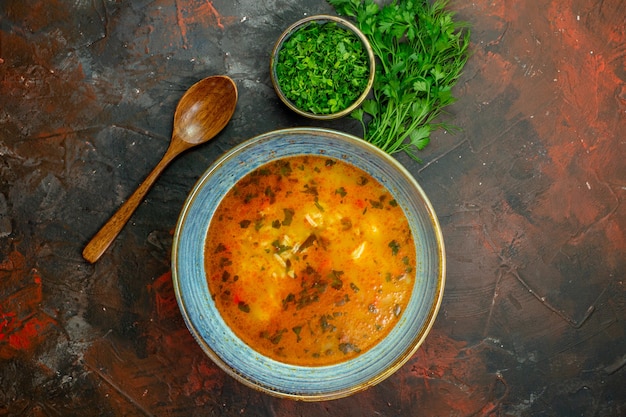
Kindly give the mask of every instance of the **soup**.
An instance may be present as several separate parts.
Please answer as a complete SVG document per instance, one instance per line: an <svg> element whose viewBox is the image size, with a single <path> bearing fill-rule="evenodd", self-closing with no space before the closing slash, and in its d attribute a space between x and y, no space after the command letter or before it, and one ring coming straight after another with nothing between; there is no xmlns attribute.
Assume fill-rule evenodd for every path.
<svg viewBox="0 0 626 417"><path fill-rule="evenodd" d="M209 291L224 320L238 337L259 353L285 363L308 366L323 366L348 360L372 348L391 330L404 311L412 291L416 263L415 247L409 225L403 211L386 188L367 173L343 161L322 156L292 156L263 165L240 180L221 201L210 223L205 246L205 263Z"/></svg>

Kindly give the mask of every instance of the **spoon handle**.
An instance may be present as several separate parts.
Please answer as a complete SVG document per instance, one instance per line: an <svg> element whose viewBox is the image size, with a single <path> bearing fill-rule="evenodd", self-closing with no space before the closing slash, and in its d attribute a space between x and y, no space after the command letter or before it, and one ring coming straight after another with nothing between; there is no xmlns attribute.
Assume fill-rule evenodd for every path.
<svg viewBox="0 0 626 417"><path fill-rule="evenodd" d="M122 205L118 210L102 227L93 237L83 250L82 254L84 259L91 263L96 262L107 249L120 232L144 198L147 193L159 175L178 153L174 151L170 148L152 171L126 201Z"/></svg>

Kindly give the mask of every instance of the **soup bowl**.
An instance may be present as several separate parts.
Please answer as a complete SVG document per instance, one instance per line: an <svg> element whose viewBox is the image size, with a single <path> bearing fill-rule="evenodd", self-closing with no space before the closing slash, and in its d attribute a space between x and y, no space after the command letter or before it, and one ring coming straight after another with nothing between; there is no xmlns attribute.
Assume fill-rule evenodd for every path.
<svg viewBox="0 0 626 417"><path fill-rule="evenodd" d="M413 176L397 161L376 147L354 136L332 130L312 128L294 128L269 132L250 139L233 148L213 163L197 182L184 203L174 234L172 257L172 277L178 304L188 328L205 353L225 372L243 384L271 395L305 401L329 400L347 396L377 384L399 369L417 350L425 339L434 322L442 300L445 281L445 258L443 237L435 212L426 195ZM291 156L321 156L346 162L364 171L384 186L403 210L409 225L415 248L416 266L411 270L412 288L408 303L396 323L385 337L369 349L344 361L320 366L295 365L261 354L236 335L223 318L209 289L205 260L205 247L212 218L226 194L246 175L270 162Z"/></svg>

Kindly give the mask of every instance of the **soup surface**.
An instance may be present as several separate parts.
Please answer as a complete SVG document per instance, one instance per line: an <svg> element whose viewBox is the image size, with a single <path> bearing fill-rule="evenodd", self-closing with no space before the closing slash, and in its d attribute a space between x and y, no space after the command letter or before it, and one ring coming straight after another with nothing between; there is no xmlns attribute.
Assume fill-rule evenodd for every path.
<svg viewBox="0 0 626 417"><path fill-rule="evenodd" d="M222 200L210 223L205 250L205 263L210 293L225 321L239 338L261 354L289 364L312 366L328 365L349 359L370 349L390 331L405 309L412 291L416 261L414 244L409 226L403 211L386 188L364 171L342 161L322 156L295 156L281 159L262 166L241 179Z"/></svg>

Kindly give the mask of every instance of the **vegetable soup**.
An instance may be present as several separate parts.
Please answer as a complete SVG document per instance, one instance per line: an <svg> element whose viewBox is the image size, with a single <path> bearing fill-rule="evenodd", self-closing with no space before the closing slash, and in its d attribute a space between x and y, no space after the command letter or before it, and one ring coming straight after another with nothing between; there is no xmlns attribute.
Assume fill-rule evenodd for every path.
<svg viewBox="0 0 626 417"><path fill-rule="evenodd" d="M387 189L367 173L345 162L323 156L292 156L263 165L240 180L222 200L211 221L206 241L205 260L209 290L222 317L237 336L255 350L278 361L302 366L323 366L348 360L370 349L386 336L400 318L411 295L415 277L416 252L410 228L404 213Z"/></svg>

